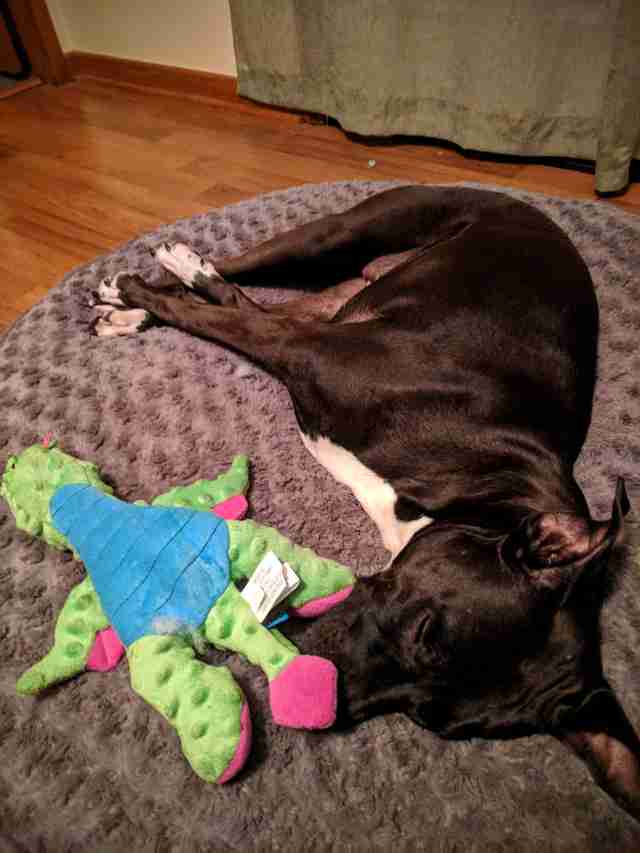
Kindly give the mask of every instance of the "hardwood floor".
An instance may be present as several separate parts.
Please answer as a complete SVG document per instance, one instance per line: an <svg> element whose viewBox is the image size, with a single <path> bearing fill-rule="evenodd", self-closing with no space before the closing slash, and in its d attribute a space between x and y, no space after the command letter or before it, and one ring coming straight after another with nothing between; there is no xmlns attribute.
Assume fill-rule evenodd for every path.
<svg viewBox="0 0 640 853"><path fill-rule="evenodd" d="M573 198L594 198L592 174L521 161L503 162L465 156L448 147L425 144L370 144L348 138L339 128L315 123L308 118L240 100L191 100L121 88L93 79L81 79L61 87L44 86L0 102L0 332L42 297L69 270L158 225L261 193L306 182L351 179L397 179L438 183L472 181L515 187ZM640 184L634 184L624 196L604 201L640 214Z"/></svg>

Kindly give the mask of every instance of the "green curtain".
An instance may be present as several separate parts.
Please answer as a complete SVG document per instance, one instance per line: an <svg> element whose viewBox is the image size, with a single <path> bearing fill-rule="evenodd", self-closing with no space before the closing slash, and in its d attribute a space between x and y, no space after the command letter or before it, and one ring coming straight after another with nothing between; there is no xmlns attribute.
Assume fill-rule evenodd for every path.
<svg viewBox="0 0 640 853"><path fill-rule="evenodd" d="M596 161L596 188L603 193L621 190L628 184L631 159L640 155L640 0L373 0L230 0L240 93L255 100L321 113L337 119L345 130L365 135L420 135L452 141L464 148L496 153L584 158Z"/></svg>

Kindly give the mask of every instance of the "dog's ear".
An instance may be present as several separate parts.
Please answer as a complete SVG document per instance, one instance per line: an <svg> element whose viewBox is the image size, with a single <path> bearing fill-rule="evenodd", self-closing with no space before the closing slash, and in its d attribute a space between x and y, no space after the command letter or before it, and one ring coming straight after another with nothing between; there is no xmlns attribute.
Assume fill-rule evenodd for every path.
<svg viewBox="0 0 640 853"><path fill-rule="evenodd" d="M601 787L625 810L640 821L640 742L617 698L609 685L603 680L599 688L591 692L578 708L561 707L556 709L550 732L581 758L588 766L596 783Z"/></svg>
<svg viewBox="0 0 640 853"><path fill-rule="evenodd" d="M624 528L624 516L628 513L630 506L623 479L619 478L617 485L611 519L607 522L594 522L585 517L569 513L537 513L530 516L508 537L502 547L502 556L510 566L527 572L532 582L541 588L564 591L563 601L567 599L576 583L583 575L587 567L601 565L611 548L621 540Z"/></svg>

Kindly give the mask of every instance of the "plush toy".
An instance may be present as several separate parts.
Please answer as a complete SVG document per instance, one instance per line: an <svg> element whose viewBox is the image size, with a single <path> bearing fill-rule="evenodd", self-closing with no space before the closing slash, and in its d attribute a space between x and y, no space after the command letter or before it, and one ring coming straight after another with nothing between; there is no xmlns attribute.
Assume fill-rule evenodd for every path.
<svg viewBox="0 0 640 853"><path fill-rule="evenodd" d="M251 723L246 699L226 666L214 667L196 659L195 652L204 643L239 652L262 668L269 682L270 707L276 723L297 728L323 729L335 722L337 673L331 661L301 654L285 636L260 624L235 582L249 579L268 550L290 566L302 582L285 603L300 616L318 616L349 596L355 579L347 568L299 547L273 529L248 520L238 520L247 506L242 494L248 489L248 459L238 455L228 472L213 481L201 480L189 486L176 488L147 505L140 501L130 505L113 497L113 490L101 480L96 465L72 457L46 441L8 459L0 490L14 513L18 527L60 549L69 549L84 563L89 575L69 593L57 621L53 649L18 680L17 692L30 695L87 669L110 669L126 647L133 689L165 717L177 731L185 755L195 772L207 782L227 782L241 769L250 751Z"/></svg>

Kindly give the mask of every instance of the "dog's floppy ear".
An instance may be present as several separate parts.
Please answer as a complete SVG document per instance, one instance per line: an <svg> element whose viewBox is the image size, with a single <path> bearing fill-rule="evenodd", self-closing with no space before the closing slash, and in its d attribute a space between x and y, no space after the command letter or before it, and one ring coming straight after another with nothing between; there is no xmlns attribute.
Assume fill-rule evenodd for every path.
<svg viewBox="0 0 640 853"><path fill-rule="evenodd" d="M503 557L511 567L526 571L534 584L542 588L563 589L565 601L587 567L598 564L622 538L624 526L624 516L628 513L630 506L623 480L619 477L614 500L611 519L607 522L594 522L585 517L570 513L536 513L526 518L519 528L509 535L502 548Z"/></svg>
<svg viewBox="0 0 640 853"><path fill-rule="evenodd" d="M625 810L640 821L640 742L611 687L603 680L599 688L591 692L578 708L564 708L556 709L550 732L581 758L588 766L596 783L601 787Z"/></svg>

